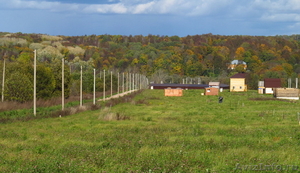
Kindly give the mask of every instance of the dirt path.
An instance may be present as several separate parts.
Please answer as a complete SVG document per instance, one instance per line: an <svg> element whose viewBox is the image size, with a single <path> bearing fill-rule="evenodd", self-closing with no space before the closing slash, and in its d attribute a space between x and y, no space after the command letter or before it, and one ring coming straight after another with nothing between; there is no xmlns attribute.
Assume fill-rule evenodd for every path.
<svg viewBox="0 0 300 173"><path fill-rule="evenodd" d="M105 98L105 101L109 100L113 98L116 98L121 97L130 93L137 91L138 90L132 90L130 91L126 91L128 92L121 93L114 95L113 95L110 97ZM104 99L100 99L97 101L104 101Z"/></svg>

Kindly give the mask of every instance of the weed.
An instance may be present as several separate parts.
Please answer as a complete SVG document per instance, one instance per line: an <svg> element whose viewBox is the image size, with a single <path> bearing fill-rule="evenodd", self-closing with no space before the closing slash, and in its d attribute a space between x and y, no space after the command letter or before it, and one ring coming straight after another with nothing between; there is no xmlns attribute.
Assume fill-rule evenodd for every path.
<svg viewBox="0 0 300 173"><path fill-rule="evenodd" d="M112 112L110 108L107 107L105 108L101 111L101 113L98 118L98 119L106 121L121 120L130 120L130 117L118 112L116 113Z"/></svg>
<svg viewBox="0 0 300 173"><path fill-rule="evenodd" d="M146 121L152 121L152 117L143 117L143 120Z"/></svg>
<svg viewBox="0 0 300 173"><path fill-rule="evenodd" d="M66 108L62 111L60 106L54 106L52 105L57 105L61 104L61 99L55 98L49 100L39 100L37 105L41 107L37 107L37 115L34 117L32 109L25 109L33 106L31 102L21 104L14 102L5 102L0 105L0 109L7 110L9 111L0 112L0 123L5 123L19 121L29 121L35 119L47 118L54 117L52 118L62 117L75 114L81 112L89 110L96 110L101 109L101 104L95 104L88 103L82 106L78 106L78 104L73 104L76 102L71 102L75 98L67 100ZM135 95L136 95L142 92L142 90L127 94L123 99L123 97L112 99L106 102L105 101L105 105L111 107L123 102L133 99ZM26 108L24 109L12 110L13 108L7 105L12 105L16 108ZM126 116L124 117L119 117L119 119L130 119ZM51 104L52 106L46 107ZM84 97L89 98L90 97Z"/></svg>

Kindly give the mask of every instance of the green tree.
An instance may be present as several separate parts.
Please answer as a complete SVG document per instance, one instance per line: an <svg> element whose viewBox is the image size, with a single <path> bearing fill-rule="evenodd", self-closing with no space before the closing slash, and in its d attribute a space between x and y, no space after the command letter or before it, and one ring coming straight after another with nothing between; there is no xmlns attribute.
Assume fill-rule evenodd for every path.
<svg viewBox="0 0 300 173"><path fill-rule="evenodd" d="M84 72L83 75L82 80L83 92L88 93L92 93L93 91L93 84L94 78L93 71L86 71L88 72ZM75 76L77 77L80 82L80 74L81 73L77 73L77 75L79 75L79 76Z"/></svg>
<svg viewBox="0 0 300 173"><path fill-rule="evenodd" d="M293 66L291 64L287 63L283 63L282 66L289 77L292 75L294 70L293 71Z"/></svg>
<svg viewBox="0 0 300 173"><path fill-rule="evenodd" d="M33 57L32 53L24 52L25 53L21 53L18 58L17 61L21 63L31 63L33 58Z"/></svg>
<svg viewBox="0 0 300 173"><path fill-rule="evenodd" d="M62 64L58 62L51 64L51 69L54 75L55 85L55 87L53 91L52 90L52 95L55 96L61 96L62 88ZM70 96L71 80L70 68L65 64L64 71L64 94L65 98L68 98Z"/></svg>
<svg viewBox="0 0 300 173"><path fill-rule="evenodd" d="M56 85L56 80L55 82L54 74L49 66L47 68L45 64L39 64L37 67L37 86L36 84L37 90L37 98L46 99L51 98Z"/></svg>
<svg viewBox="0 0 300 173"><path fill-rule="evenodd" d="M236 66L235 71L239 72L240 73L244 72L247 70L245 69L243 64L240 64Z"/></svg>
<svg viewBox="0 0 300 173"><path fill-rule="evenodd" d="M15 101L23 103L25 102L33 99L33 83L29 80L28 76L23 73L17 71L17 72L14 73L10 75L6 81L5 86L5 98L11 101Z"/></svg>

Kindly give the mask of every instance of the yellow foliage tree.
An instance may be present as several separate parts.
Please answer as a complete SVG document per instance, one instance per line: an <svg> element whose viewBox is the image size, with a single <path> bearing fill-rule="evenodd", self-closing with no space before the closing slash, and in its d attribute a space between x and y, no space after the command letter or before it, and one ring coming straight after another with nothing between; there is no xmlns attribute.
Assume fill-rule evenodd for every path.
<svg viewBox="0 0 300 173"><path fill-rule="evenodd" d="M290 76L291 76L293 72L293 66L291 64L287 63L283 63L282 66L289 77Z"/></svg>
<svg viewBox="0 0 300 173"><path fill-rule="evenodd" d="M235 57L239 60L243 60L243 56L245 52L245 49L243 47L239 47L239 49L238 47L235 53Z"/></svg>
<svg viewBox="0 0 300 173"><path fill-rule="evenodd" d="M138 62L139 62L137 58L135 58L133 59L131 64L134 65L138 64Z"/></svg>

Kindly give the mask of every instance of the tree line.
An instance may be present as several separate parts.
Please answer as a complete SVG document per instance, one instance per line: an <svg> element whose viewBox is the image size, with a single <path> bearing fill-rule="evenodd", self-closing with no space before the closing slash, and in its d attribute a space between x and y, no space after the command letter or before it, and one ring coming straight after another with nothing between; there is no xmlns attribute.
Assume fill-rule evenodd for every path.
<svg viewBox="0 0 300 173"><path fill-rule="evenodd" d="M41 34L7 33L0 33L0 61L1 69L5 58L7 65L7 70L6 77L7 81L6 94L11 95L9 92L17 93L18 86L23 86L28 85L28 90L32 82L33 58L33 50L37 50L38 68L38 77L41 81L38 87L40 87L38 97L45 99L60 95L61 89L61 59L64 58L67 68L65 68L66 79L65 86L66 84L65 96L76 94L79 86L78 80L78 76L81 65L85 71L84 84L89 84L88 80L92 78L92 72L94 68L98 71L109 70L117 72L126 72L139 73L144 75L156 82L167 82L180 83L182 78L187 77L194 78L192 77L210 78L218 78L221 82L226 83L231 75L238 72L246 72L248 75L248 87L251 89L257 89L257 81L266 78L280 78L285 79L298 77L300 70L300 35L282 36L228 36L208 34L180 37L176 36L142 35L129 36L115 35L62 36L52 36ZM247 70L238 66L234 69L229 69L228 66L232 60L241 60L247 63ZM97 78L98 87L101 92L101 78ZM91 92L91 87L85 86L85 93ZM31 91L25 92L32 93Z"/></svg>

